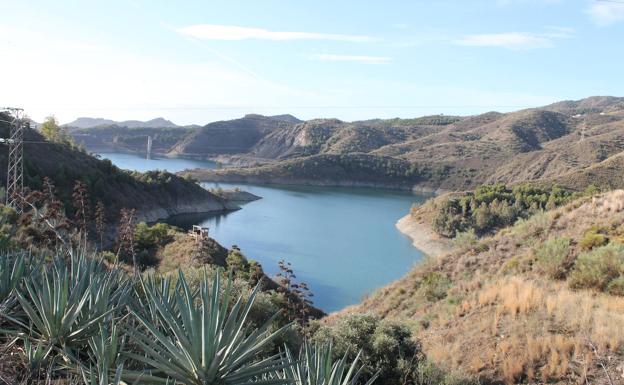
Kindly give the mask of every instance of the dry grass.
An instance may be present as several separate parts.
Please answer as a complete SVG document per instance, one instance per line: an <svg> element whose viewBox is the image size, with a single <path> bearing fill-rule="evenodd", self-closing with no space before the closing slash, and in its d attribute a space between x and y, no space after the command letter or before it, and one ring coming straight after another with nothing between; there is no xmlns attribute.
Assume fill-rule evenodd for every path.
<svg viewBox="0 0 624 385"><path fill-rule="evenodd" d="M534 266L533 250L548 240L559 237L570 237L570 263L582 251L577 242L590 227L610 228L610 239L621 236L624 220L624 191L616 191L595 197L581 199L557 210L539 215L484 240L491 246L485 251L455 252L416 267L402 279L379 290L358 306L350 308L346 312L374 311L385 317L412 320L416 336L422 341L424 350L430 359L449 370L477 376L487 381L499 381L507 383L609 383L607 372L615 385L624 381L624 298L588 290L572 290L566 280L554 280ZM448 277L452 283L445 298L432 302L421 295L423 279L432 273L440 273ZM332 320L340 317L341 313L332 315Z"/></svg>
<svg viewBox="0 0 624 385"><path fill-rule="evenodd" d="M623 362L620 352L624 344L624 330L618 326L624 324L624 298L616 297L584 291L570 291L562 283L540 282L515 276L500 279L475 292L458 305L456 318L444 326L439 322L431 325L429 329L421 334L426 352L437 362L444 363L451 369L458 369L487 378L499 378L507 383L568 381L582 383L591 377L601 375L594 362L597 355L610 357L609 370L616 372L617 365Z"/></svg>

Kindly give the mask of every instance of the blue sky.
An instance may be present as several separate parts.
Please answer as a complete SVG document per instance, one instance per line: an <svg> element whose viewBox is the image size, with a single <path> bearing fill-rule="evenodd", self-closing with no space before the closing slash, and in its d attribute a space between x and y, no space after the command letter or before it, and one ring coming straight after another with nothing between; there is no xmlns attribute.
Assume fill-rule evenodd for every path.
<svg viewBox="0 0 624 385"><path fill-rule="evenodd" d="M0 1L0 11L4 18L0 26L1 70L4 76L0 90L0 105L21 106L36 120L53 113L64 123L81 115L117 119L149 119L160 115L182 125L238 117L247 113L280 114L289 112L301 118L334 117L346 120L419 116L429 114L471 114L494 110L505 111L594 95L624 95L624 1L577 0L404 1L272 1L154 1L140 0L93 2L63 0L49 1Z"/></svg>

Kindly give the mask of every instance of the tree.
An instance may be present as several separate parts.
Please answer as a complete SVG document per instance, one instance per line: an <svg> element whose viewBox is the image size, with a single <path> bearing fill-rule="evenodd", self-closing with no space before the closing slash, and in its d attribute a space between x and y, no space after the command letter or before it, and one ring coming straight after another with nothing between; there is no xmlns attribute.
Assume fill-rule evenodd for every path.
<svg viewBox="0 0 624 385"><path fill-rule="evenodd" d="M66 128L59 126L57 119L53 116L48 116L50 117L46 117L44 123L40 126L40 130L42 134L47 140L58 143L73 144L73 140L68 133Z"/></svg>

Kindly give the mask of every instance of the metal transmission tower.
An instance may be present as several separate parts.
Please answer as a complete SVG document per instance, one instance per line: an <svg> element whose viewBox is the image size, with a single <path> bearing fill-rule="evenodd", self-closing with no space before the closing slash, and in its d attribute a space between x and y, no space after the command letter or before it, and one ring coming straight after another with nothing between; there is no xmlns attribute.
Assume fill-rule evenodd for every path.
<svg viewBox="0 0 624 385"><path fill-rule="evenodd" d="M9 139L5 141L9 144L7 173L6 196L6 204L11 207L19 213L21 213L22 209L20 198L23 190L23 139L25 127L23 120L23 109L19 108L4 108L3 110L9 112L12 118Z"/></svg>

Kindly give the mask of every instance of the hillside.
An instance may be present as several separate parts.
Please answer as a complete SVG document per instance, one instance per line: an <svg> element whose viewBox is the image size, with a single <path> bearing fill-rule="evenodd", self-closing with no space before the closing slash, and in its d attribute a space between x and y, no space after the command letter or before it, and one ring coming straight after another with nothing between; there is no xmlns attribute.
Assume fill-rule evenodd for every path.
<svg viewBox="0 0 624 385"><path fill-rule="evenodd" d="M192 131L171 148L169 156L199 157L206 158L222 154L238 154L247 152L266 135L275 130L292 126L298 120L290 115L271 117L251 114L239 119L211 123L201 128Z"/></svg>
<svg viewBox="0 0 624 385"><path fill-rule="evenodd" d="M203 180L249 181L252 174L257 181L282 183L289 180L293 183L307 178L288 172L288 167L311 170L319 166L318 156L354 155L363 162L362 153L373 163L390 158L399 162L406 162L422 172L416 180L411 175L392 182L424 190L460 190L471 189L483 183L515 183L534 181L551 184L566 176L592 171L588 168L624 151L624 98L608 97L591 97L583 100L559 102L548 106L507 113L488 112L480 115L463 117L445 116L432 116L413 119L398 119L345 122L334 119L318 119L280 126L273 125L262 134L259 129L253 130L253 138L230 148L239 165L260 164L256 167L235 167L224 170L193 171L193 175ZM373 184L393 173L391 169L383 170L371 164L365 167L380 174L351 180L355 183L365 182ZM340 174L334 174L335 168L314 170L321 183L339 179ZM193 134L182 141L182 148L196 148L186 154L200 154L202 150L198 144L202 140L190 140ZM215 134L210 152L227 151L219 134ZM225 124L232 131L232 125L239 125L241 120L213 123L217 126ZM608 188L608 182L599 177L597 182ZM236 128L244 133L250 129ZM577 184L574 188L586 188Z"/></svg>
<svg viewBox="0 0 624 385"><path fill-rule="evenodd" d="M144 127L130 128L114 124L112 125L104 125L91 128L70 128L69 132L76 142L82 145L90 151L109 151L138 153L145 154L147 150L148 135L152 137L152 152L158 154L165 154L174 145L189 133L192 129L180 127L167 127L163 128L153 127Z"/></svg>
<svg viewBox="0 0 624 385"><path fill-rule="evenodd" d="M274 183L283 184L377 187L404 189L409 189L414 185L428 176L429 170L420 170L410 163L401 159L360 153L356 154L336 155L330 154L316 155L304 158L296 158L277 163L254 167L237 168L234 173L228 168L218 170L214 172L207 172L203 169L187 170L180 174L184 176L209 181L238 182L268 184Z"/></svg>
<svg viewBox="0 0 624 385"><path fill-rule="evenodd" d="M331 315L324 321L331 325L352 313L372 312L386 319L402 320L410 323L417 338L421 340L425 354L436 363L450 371L480 378L485 383L573 383L616 384L624 374L624 337L621 326L624 319L624 190L618 190L600 195L579 199L559 208L518 221L515 225L480 239L468 238L456 242L452 252L424 261L403 278L379 290L360 304Z"/></svg>
<svg viewBox="0 0 624 385"><path fill-rule="evenodd" d="M70 200L75 181L79 180L85 183L93 200L102 200L111 219L116 218L121 208L136 208L139 219L150 221L166 217L173 214L216 211L236 208L236 206L207 191L196 184L169 173L154 172L142 174L123 171L112 165L110 161L98 159L67 145L47 142L35 131L27 130L25 134L24 155L24 167L25 185L32 189L42 189L43 176L49 176L56 186L59 197L66 202ZM3 145L0 149L0 170L6 170L7 147ZM0 122L0 136L4 137L8 136L8 124ZM1 177L0 186L5 186L6 180Z"/></svg>

